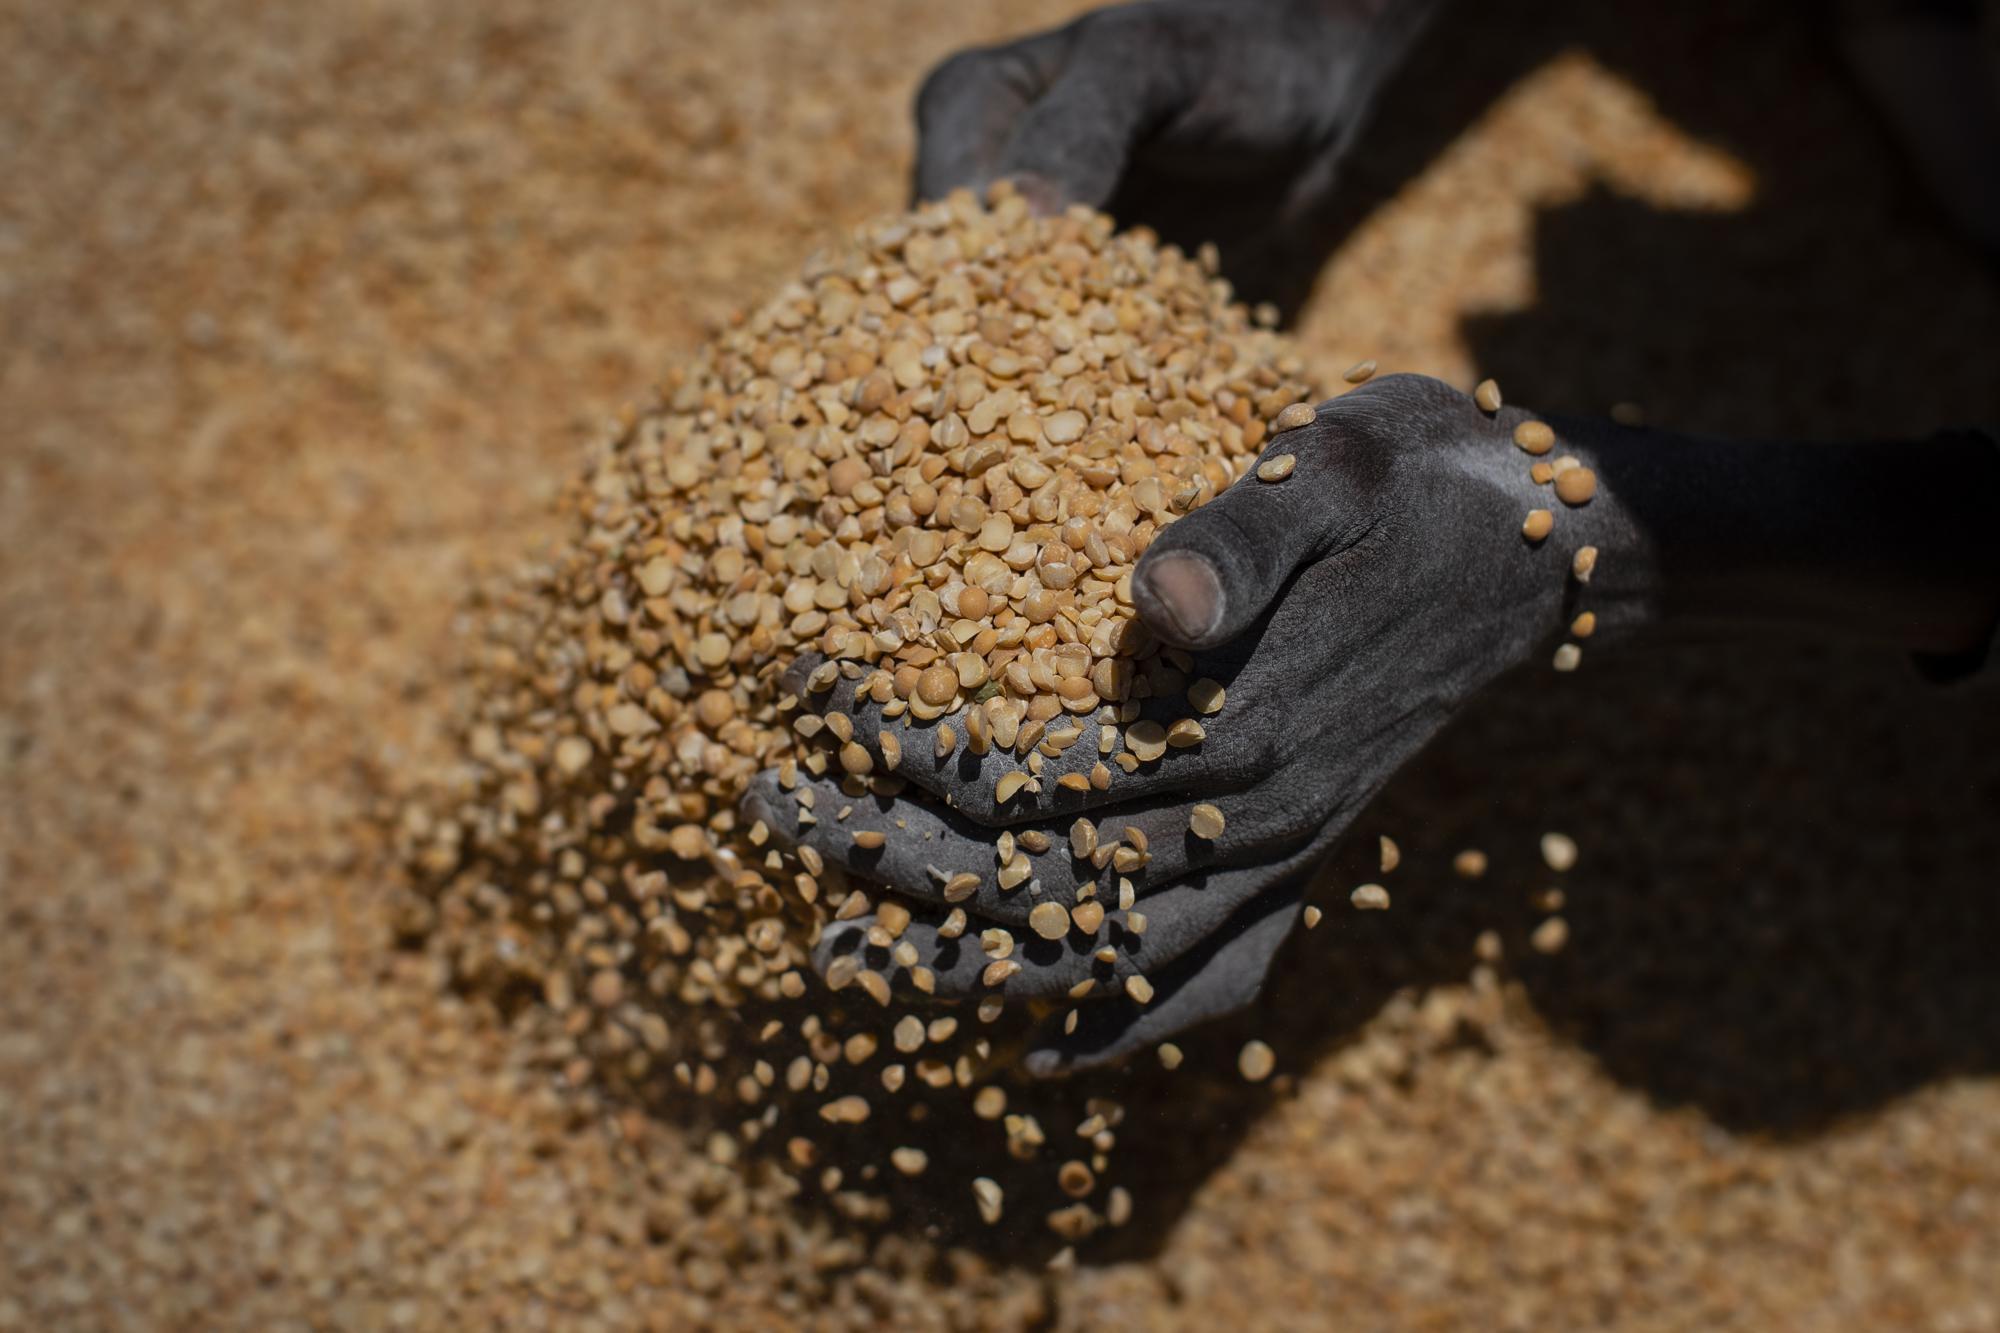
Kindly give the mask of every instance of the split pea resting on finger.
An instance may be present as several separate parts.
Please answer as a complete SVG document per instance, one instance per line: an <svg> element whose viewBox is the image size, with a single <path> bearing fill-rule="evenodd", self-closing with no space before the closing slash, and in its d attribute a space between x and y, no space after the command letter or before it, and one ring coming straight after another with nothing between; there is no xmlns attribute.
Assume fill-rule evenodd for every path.
<svg viewBox="0 0 2000 1333"><path fill-rule="evenodd" d="M991 864L930 864L929 903L905 903L866 878L920 841L881 801L938 765L985 763L981 796L1028 816L1059 792L1115 795L1120 776L1198 748L1233 716L1224 687L1143 630L1130 591L1135 564L1155 535L1251 472L1282 481L1305 448L1264 457L1272 435L1310 426L1316 394L1288 340L1255 324L1205 263L1084 209L1041 218L1004 185L982 199L966 193L861 226L661 381L655 401L622 414L563 503L569 533L550 557L484 598L460 781L417 798L402 823L401 850L453 957L488 957L496 925L520 942L503 984L551 997L579 1078L664 1083L715 1108L732 1154L780 1120L789 1158L803 1172L830 1138L869 1146L875 1181L800 1176L831 1193L912 1188L937 1176L943 1155L919 1134L990 1133L993 1159L965 1198L989 1222L1039 1188L1070 1192L1060 1226L1082 1233L1120 1219L1110 1125L1092 1132L1087 1173L1036 1158L1045 1131L1028 1111L992 1111L998 1064L1031 1018L1013 994L1033 960L1060 954L1101 965L1079 1002L1158 1006L1171 992L1104 952L1145 937L1143 834L1106 828L1059 842L1025 827ZM973 1003L927 1024L905 1009L970 978ZM1084 859L1072 882L1042 884L1035 868L1070 849ZM1203 805L1186 816L1194 843L1223 836L1222 809ZM762 772L775 795L753 818L738 807ZM919 1088L932 1118L923 1132L897 1109ZM859 947L816 961L815 941L838 933ZM996 894L1021 905L1005 930L985 910ZM1067 1093L1053 1084L1039 1094L1049 1117ZM1116 1116L1074 1107L1070 1125Z"/></svg>
<svg viewBox="0 0 2000 1333"><path fill-rule="evenodd" d="M1595 493L1597 485L1595 473L1587 467L1576 467L1562 472L1554 477L1554 487L1559 498L1566 504L1574 507L1588 503Z"/></svg>
<svg viewBox="0 0 2000 1333"><path fill-rule="evenodd" d="M1315 407L1308 402L1298 402L1285 407L1272 422L1271 434L1275 435L1299 429L1312 424L1316 420L1317 414Z"/></svg>
<svg viewBox="0 0 2000 1333"><path fill-rule="evenodd" d="M1515 444L1528 454L1538 456L1548 453L1553 447L1555 440L1554 431L1543 422L1530 420L1521 422L1514 430L1512 437Z"/></svg>
<svg viewBox="0 0 2000 1333"><path fill-rule="evenodd" d="M1195 805L1190 813L1189 826L1190 832L1197 838L1211 842L1220 837L1226 827L1223 812L1213 804L1203 803Z"/></svg>

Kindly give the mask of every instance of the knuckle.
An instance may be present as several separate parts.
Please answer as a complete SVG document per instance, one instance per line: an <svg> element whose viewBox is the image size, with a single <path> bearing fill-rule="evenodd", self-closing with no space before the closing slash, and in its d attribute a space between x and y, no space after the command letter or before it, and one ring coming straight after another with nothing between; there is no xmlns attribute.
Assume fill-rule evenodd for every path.
<svg viewBox="0 0 2000 1333"><path fill-rule="evenodd" d="M1443 405L1458 401L1470 401L1469 397L1436 377L1413 372L1397 372L1377 377L1332 401L1336 408L1357 403L1391 402L1406 406Z"/></svg>
<svg viewBox="0 0 2000 1333"><path fill-rule="evenodd" d="M967 90L986 86L993 82L998 72L999 57L992 48L968 48L947 56L930 70L919 87L915 101L916 112L920 125L929 123Z"/></svg>
<svg viewBox="0 0 2000 1333"><path fill-rule="evenodd" d="M1134 51L1160 51L1182 43L1194 36L1187 14L1157 5L1126 5L1092 10L1082 15L1071 24L1069 32L1077 47L1110 57L1109 65L1122 68L1133 63L1130 58Z"/></svg>
<svg viewBox="0 0 2000 1333"><path fill-rule="evenodd" d="M1323 419L1344 434L1359 434L1390 446L1420 435L1427 426L1446 421L1455 422L1476 409L1470 396L1438 378L1414 373L1398 373L1378 378L1331 401Z"/></svg>

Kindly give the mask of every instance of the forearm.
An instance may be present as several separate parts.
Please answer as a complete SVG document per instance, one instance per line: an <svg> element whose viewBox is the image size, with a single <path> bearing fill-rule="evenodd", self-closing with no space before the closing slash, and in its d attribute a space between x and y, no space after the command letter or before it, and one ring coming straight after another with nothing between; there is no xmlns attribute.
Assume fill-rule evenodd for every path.
<svg viewBox="0 0 2000 1333"><path fill-rule="evenodd" d="M1241 174L1243 154L1305 154L1319 162L1341 155L1367 120L1380 90L1398 68L1443 0L1149 0L1088 15L1096 19L1127 18L1129 29L1106 57L1120 62L1143 57L1147 74L1141 83L1160 118L1141 137L1173 155L1176 174L1211 174L1200 162L1204 149L1227 150L1235 159L1218 166ZM1114 100L1133 101L1115 92L1121 77L1107 72L1094 78Z"/></svg>
<svg viewBox="0 0 2000 1333"><path fill-rule="evenodd" d="M1326 62L1330 77L1338 69L1339 77L1329 79L1333 103L1328 112L1341 126L1339 150L1344 152L1369 118L1376 96L1402 63L1444 0L1288 0L1289 7L1310 17L1328 54Z"/></svg>
<svg viewBox="0 0 2000 1333"><path fill-rule="evenodd" d="M1866 443L1740 442L1619 428L1602 423L1562 422L1557 434L1578 440L1626 526L1625 540L1644 569L1654 613L1665 622L1797 626L1886 641L1918 653L1959 654L1982 648L2000 613L2000 448L1970 433L1944 433L1922 440Z"/></svg>

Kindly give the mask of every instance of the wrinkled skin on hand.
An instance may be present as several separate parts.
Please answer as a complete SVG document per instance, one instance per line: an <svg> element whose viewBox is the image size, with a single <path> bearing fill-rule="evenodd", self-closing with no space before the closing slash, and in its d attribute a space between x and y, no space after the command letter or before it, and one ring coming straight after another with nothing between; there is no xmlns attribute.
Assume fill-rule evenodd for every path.
<svg viewBox="0 0 2000 1333"><path fill-rule="evenodd" d="M1241 296L1288 306L1307 290L1317 260L1312 235L1376 93L1421 29L1436 0L1150 0L1093 11L1059 29L951 56L928 75L917 99L919 146L914 185L919 199L1012 177L1032 203L1048 212L1073 202L1104 208L1124 225L1147 224L1186 249L1213 240Z"/></svg>
<svg viewBox="0 0 2000 1333"><path fill-rule="evenodd" d="M817 822L800 825L798 799L767 772L746 799L746 816L893 892L917 910L905 934L942 997L982 995L980 929L1006 926L1023 971L1003 982L1002 995L1060 1000L1090 978L1073 1033L1053 1018L1026 1063L1040 1075L1110 1060L1249 1002L1298 914L1300 895L1332 845L1377 790L1486 681L1525 660L1545 661L1563 625L1587 602L1607 632L1646 616L1641 557L1586 590L1569 576L1572 552L1586 542L1602 547L1607 572L1636 543L1610 495L1569 511L1527 477L1529 459L1509 439L1520 409L1489 415L1441 381L1393 375L1321 405L1313 424L1272 438L1263 456L1295 455L1295 472L1280 484L1245 478L1156 537L1134 575L1134 600L1157 637L1194 652L1189 681L1210 676L1228 691L1203 740L1115 778L1108 791L1064 789L1056 779L1098 762L1098 722L1082 718L1082 737L1045 764L1039 790L995 801L997 779L1020 766L1012 752L971 755L962 738L947 757L936 756L935 724L888 720L845 678L817 695L804 689L805 663L792 675L805 709L846 713L880 769L888 765L879 733L894 733L905 791L894 798L844 795L836 778L809 779ZM1149 860L1128 872L1148 928L1136 935L1118 905L1120 871L1074 858L1069 833L1079 817L1094 823L1100 843L1144 841ZM1043 940L1026 923L1039 902L1072 906L1088 884L1107 913L1095 935ZM895 962L864 939L873 915L827 927L818 965L860 950L867 965L900 978ZM1003 829L1047 837L1026 884L999 888L995 839ZM945 880L964 871L979 877L962 937L940 938ZM1198 801L1218 806L1227 824L1213 843L1189 835L1189 808ZM1522 518L1533 506L1559 510L1556 533L1538 545L1523 538ZM1197 712L1182 695L1144 701L1144 716L1166 724ZM1141 972L1155 989L1149 1004L1122 994L1125 980ZM884 830L883 848L856 848L854 831Z"/></svg>

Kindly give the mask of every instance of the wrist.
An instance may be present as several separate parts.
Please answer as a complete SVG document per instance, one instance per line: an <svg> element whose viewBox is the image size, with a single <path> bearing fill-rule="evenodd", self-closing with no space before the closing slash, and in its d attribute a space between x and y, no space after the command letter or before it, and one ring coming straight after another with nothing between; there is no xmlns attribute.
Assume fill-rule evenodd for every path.
<svg viewBox="0 0 2000 1333"><path fill-rule="evenodd" d="M1913 652L1950 655L1983 650L2000 609L2000 450L1979 435L1946 433L1914 441L1845 443L1741 442L1620 428L1602 423L1557 422L1565 448L1573 435L1601 479L1618 560L1631 561L1646 619L1689 624L1792 627L1889 642Z"/></svg>
<svg viewBox="0 0 2000 1333"><path fill-rule="evenodd" d="M1346 126L1348 139L1364 120L1382 85L1396 72L1443 0L1280 0L1279 11L1285 19L1279 37L1318 73L1316 83L1325 101L1321 111L1329 127Z"/></svg>

